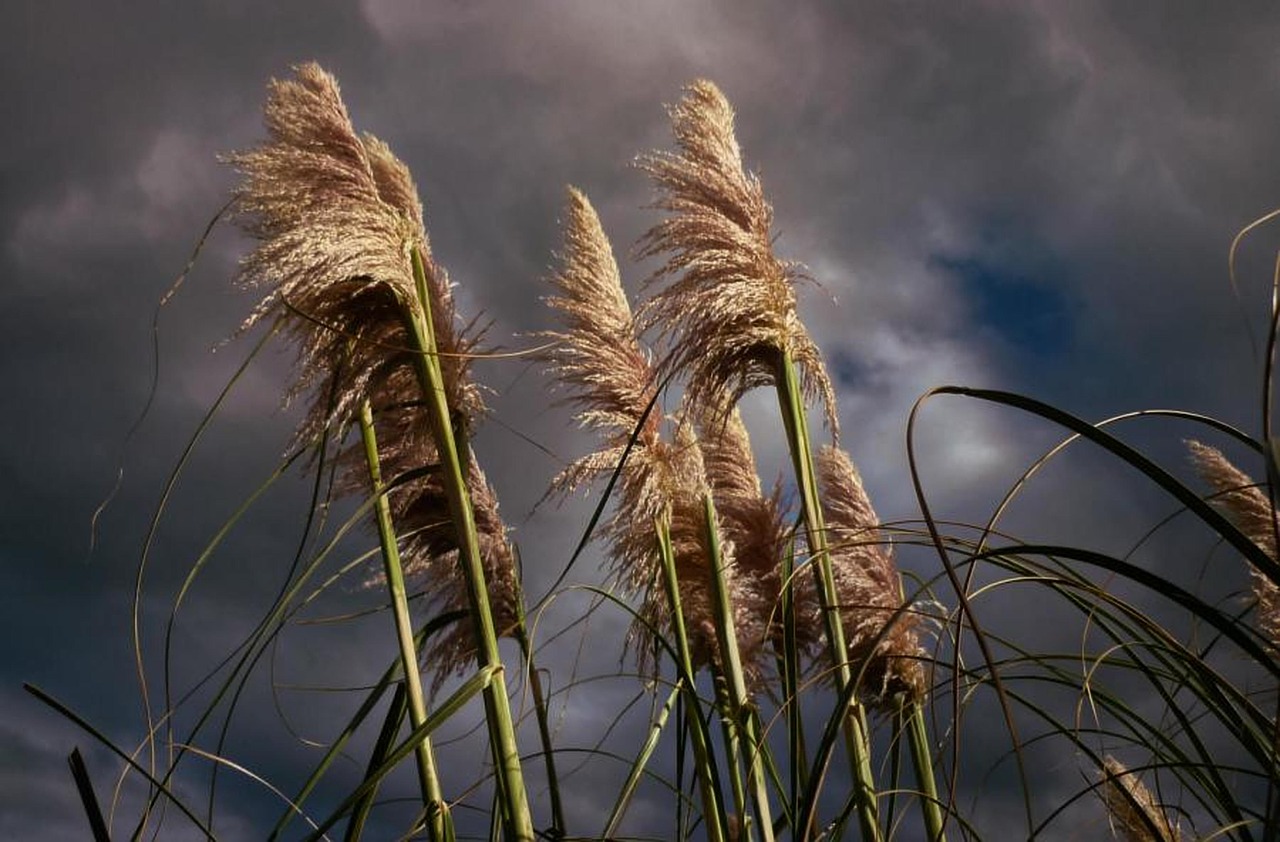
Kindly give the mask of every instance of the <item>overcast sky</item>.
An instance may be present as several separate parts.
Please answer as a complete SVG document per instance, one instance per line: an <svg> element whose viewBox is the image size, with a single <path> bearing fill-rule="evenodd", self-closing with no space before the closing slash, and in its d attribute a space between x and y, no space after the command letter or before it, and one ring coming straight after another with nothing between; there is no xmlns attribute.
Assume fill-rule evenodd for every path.
<svg viewBox="0 0 1280 842"><path fill-rule="evenodd" d="M356 126L384 138L416 175L436 256L457 283L460 310L492 320L491 347L526 348L550 321L540 304L568 183L589 193L621 257L654 219L636 154L672 145L664 108L696 77L717 81L738 111L738 139L774 204L779 253L805 263L817 284L804 288L801 310L837 381L844 437L885 520L919 517L906 466L906 414L925 390L948 382L1020 391L1092 420L1139 408L1175 407L1213 415L1258 434L1260 359L1249 338L1263 331L1277 230L1264 228L1242 247L1238 300L1227 282L1227 248L1243 225L1280 205L1280 11L1273 4L1007 3L452 2L106 3L18 0L0 31L0 370L6 394L0 467L0 837L66 839L85 832L64 756L93 742L21 691L26 680L56 695L124 745L135 745L144 729L132 659L129 606L144 539L169 472L258 334L226 342L256 301L230 283L246 241L228 225L215 228L190 276L158 314L158 357L152 353L152 316L236 180L216 156L260 142L265 81L313 58L337 76ZM277 343L250 366L187 463L157 529L144 590L143 630L151 681L159 681L159 647L177 586L219 527L281 460L297 415L279 405L292 355ZM587 447L537 367L513 360L477 363L494 411L475 444L522 549L530 592L545 591L585 527L590 502L534 509L552 474ZM182 607L175 628L175 687L186 689L250 631L280 585L304 528L311 475L299 466L286 475L220 549ZM1013 414L949 397L924 408L918 438L926 486L937 516L980 521L1056 431ZM1171 507L1083 449L1047 474L1009 518L1018 534L1122 552ZM301 626L287 634L276 665L278 681L360 683L389 658L390 621L381 615L340 628ZM259 682L236 713L230 755L290 791L308 766ZM545 655L554 685L617 670L624 617L601 613L584 654L577 636ZM639 684L616 678L562 696L564 746L589 747ZM232 783L217 820L226 839L258 839L274 819L276 803L254 786ZM278 699L291 727L323 740L350 699L284 691ZM574 832L594 832L615 767L569 783ZM746 400L765 481L784 466L767 393ZM1194 430L1165 422L1134 427L1132 436L1186 477L1179 441ZM663 827L668 804L656 790L637 804L636 829ZM1045 788L1069 794L1082 784L1081 766L1065 754ZM335 589L329 610L374 603L354 579ZM474 772L479 736L442 749L447 761ZM572 592L545 615L547 636L586 602ZM100 793L109 794L114 764L98 748L88 752ZM1139 558L1173 574L1197 569L1204 556ZM123 481L91 540L91 516L124 467ZM936 556L903 552L903 567L936 576ZM593 554L568 579L598 583ZM197 760L184 787L197 798L205 779ZM128 432L146 404L158 359L155 400L135 433ZM987 803L983 821L998 828L1004 806ZM622 261L633 292L647 269ZM641 715L613 746L635 746ZM1035 609L1007 606L1011 628ZM372 545L365 532L343 558Z"/></svg>

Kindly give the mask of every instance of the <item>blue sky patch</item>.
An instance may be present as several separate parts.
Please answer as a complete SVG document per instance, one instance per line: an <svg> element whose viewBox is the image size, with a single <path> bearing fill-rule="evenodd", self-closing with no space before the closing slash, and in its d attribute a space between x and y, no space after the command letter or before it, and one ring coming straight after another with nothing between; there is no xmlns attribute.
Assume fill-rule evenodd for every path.
<svg viewBox="0 0 1280 842"><path fill-rule="evenodd" d="M993 333L1020 351L1041 359L1062 355L1072 347L1074 331L1074 306L1064 290L1065 286L1054 274L1041 275L977 258L959 258L935 257L932 262L960 283L962 296L969 306L975 322L981 330Z"/></svg>

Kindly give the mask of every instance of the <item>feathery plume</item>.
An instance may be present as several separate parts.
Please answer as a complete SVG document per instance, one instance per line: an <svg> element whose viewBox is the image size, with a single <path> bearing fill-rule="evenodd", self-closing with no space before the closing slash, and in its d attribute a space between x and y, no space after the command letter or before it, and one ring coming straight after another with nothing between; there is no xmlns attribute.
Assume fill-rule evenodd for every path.
<svg viewBox="0 0 1280 842"><path fill-rule="evenodd" d="M261 146L226 158L245 176L236 201L237 221L259 244L242 262L238 279L243 286L267 289L267 294L245 322L243 330L277 313L298 347L297 378L290 397L315 389L317 384L341 371L332 407L317 396L298 434L305 441L329 425L340 429L354 417L365 395L406 366L412 352L406 315L418 308L410 253L418 248L426 264L432 298L432 317L456 426L468 427L484 408L477 387L470 381L466 362L476 340L457 327L450 287L443 271L433 262L414 183L406 168L378 138L357 135L343 104L336 80L313 62L296 67L295 79L271 81L264 113L270 140Z"/></svg>
<svg viewBox="0 0 1280 842"><path fill-rule="evenodd" d="M1177 842L1182 838L1179 828L1170 824L1164 811L1137 775L1113 757L1108 755L1104 758L1102 771L1103 783L1098 791L1105 805L1114 832L1127 842Z"/></svg>
<svg viewBox="0 0 1280 842"><path fill-rule="evenodd" d="M383 475L391 479L388 497L393 522L398 526L401 558L406 578L425 584L425 603L436 614L470 610L470 601L459 559L461 540L451 513L434 442L416 405L402 403L403 392L390 387L371 396ZM495 627L499 637L513 637L519 614L519 589L514 553L507 537L508 529L499 512L497 496L471 451L466 481L476 527L481 558ZM472 625L464 620L454 623L422 650L422 660L433 674L431 691L434 695L450 675L460 675L475 666L477 655ZM347 454L340 490L367 491L368 478L361 454L354 451ZM369 586L385 586L384 576L380 572L368 581Z"/></svg>
<svg viewBox="0 0 1280 842"><path fill-rule="evenodd" d="M877 703L887 702L894 694L904 691L916 699L925 693L924 652L918 641L916 616L908 610L894 616L903 604L900 578L889 548L881 538L878 519L854 464L844 450L826 445L818 453L817 470L822 489L822 505L831 536L830 551L841 619L847 636L846 640L855 673L865 664L863 685L868 696Z"/></svg>
<svg viewBox="0 0 1280 842"><path fill-rule="evenodd" d="M748 433L737 407L728 410L706 409L698 414L699 439L708 478L724 534L733 545L736 562L735 578L745 583L741 600L735 603L735 622L740 626L761 628L761 635L782 652L782 559L793 540L782 502L781 482L777 482L768 496L762 490ZM802 652L812 653L822 644L820 607L813 576L794 576L792 590L796 619L797 642Z"/></svg>
<svg viewBox="0 0 1280 842"><path fill-rule="evenodd" d="M313 392L311 406L296 436L304 442L329 429L344 431L367 398L374 410L380 464L395 491L390 496L393 516L401 535L407 572L428 583L430 603L446 610L467 608L466 588L457 559L459 543L441 479L429 469L438 464L438 452L422 410L410 321L422 308L415 286L411 253L416 249L424 261L433 327L454 428L467 432L484 410L480 391L469 375L470 358L480 336L459 323L448 277L432 259L417 188L406 166L377 137L355 133L334 78L313 62L296 67L295 79L271 81L265 115L270 141L254 149L228 156L245 177L236 200L238 222L260 242L240 267L239 282L268 291L241 329L277 316L298 346L297 379L290 396ZM469 486L498 633L511 630L515 614L515 566L493 492L471 455ZM425 656L436 671L436 682L474 662L475 646L469 623L458 623ZM369 474L359 447L344 452L341 491L368 493Z"/></svg>
<svg viewBox="0 0 1280 842"><path fill-rule="evenodd" d="M668 519L694 664L705 665L718 659L702 499L710 492L693 425L678 419L672 443L663 439L660 409L654 405L659 383L651 357L641 345L611 245L587 196L569 187L563 249L558 255L560 266L550 279L558 294L545 300L562 317L566 329L542 334L556 344L543 353L557 377L573 391L568 401L578 408L577 422L602 436L602 448L575 461L552 481L552 493L567 494L580 485L612 474L635 436L616 488L617 504L601 531L611 548L611 577L628 592L642 596L641 617L660 627L669 621L655 549L654 522ZM745 644L751 632L750 626L738 630ZM642 663L648 651L640 647Z"/></svg>
<svg viewBox="0 0 1280 842"><path fill-rule="evenodd" d="M649 353L641 347L612 247L586 194L569 186L563 250L559 253L560 269L550 279L559 294L544 299L546 304L558 312L566 330L544 332L543 337L556 344L544 354L561 381L574 391L573 403L579 407L578 422L602 435L610 452L604 463L584 459L557 478L555 485L567 491L615 466L622 451L635 431L639 447L649 447L660 441L660 410L648 411L659 385Z"/></svg>
<svg viewBox="0 0 1280 842"><path fill-rule="evenodd" d="M729 407L750 388L777 383L784 354L797 365L805 398L823 400L828 428L838 431L834 392L819 352L797 314L795 284L803 277L797 265L777 258L772 245L772 210L757 176L746 171L734 133L734 111L720 90L710 81L698 80L687 87L680 103L669 109L679 153L656 152L639 158L640 166L650 175L660 194L654 205L668 215L641 238L639 256L667 256L651 282L667 277L675 279L649 302L642 321L672 343L663 366L685 373L689 398L695 404L712 404L712 396L722 392L729 400L714 402Z"/></svg>
<svg viewBox="0 0 1280 842"><path fill-rule="evenodd" d="M1216 491L1212 502L1252 541L1272 559L1277 558L1275 513L1268 495L1247 475L1230 462L1219 450L1196 441L1187 441L1187 446L1199 474ZM1264 573L1251 565L1250 570L1254 594L1257 602L1257 624L1272 645L1280 646L1280 587Z"/></svg>

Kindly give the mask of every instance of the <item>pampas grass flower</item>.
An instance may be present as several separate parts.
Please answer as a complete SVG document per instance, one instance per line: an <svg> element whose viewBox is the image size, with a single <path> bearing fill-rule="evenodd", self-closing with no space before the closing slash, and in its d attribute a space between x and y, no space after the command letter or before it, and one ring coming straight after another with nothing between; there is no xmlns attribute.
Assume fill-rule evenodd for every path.
<svg viewBox="0 0 1280 842"><path fill-rule="evenodd" d="M1178 842L1182 837L1180 830L1175 826L1170 824L1164 811L1137 775L1112 756L1108 755L1104 758L1102 772L1103 780L1098 792L1106 807L1113 831L1126 842Z"/></svg>
<svg viewBox="0 0 1280 842"><path fill-rule="evenodd" d="M268 291L245 324L246 328L271 315L280 316L299 347L298 377L291 393L315 392L299 436L311 439L327 428L345 429L366 399L374 407L382 469L390 481L439 462L435 443L422 414L409 314L419 308L410 253L415 248L423 255L431 298L432 321L454 428L468 431L484 410L480 390L470 377L469 364L478 338L459 325L451 288L444 270L432 261L417 188L406 166L377 137L357 134L342 102L337 81L313 62L298 67L295 79L272 81L265 113L270 142L228 158L246 177L237 198L238 219L260 244L241 264L240 282ZM457 560L458 540L441 480L431 476L414 480L390 495L395 524L404 532L406 571L427 583L430 601L444 608L464 608L466 589ZM489 584L501 628L511 627L515 600L514 565L492 489L476 466L468 481L481 532ZM461 670L476 650L468 626L460 624L427 656L438 677ZM368 491L368 470L357 448L346 461L345 491Z"/></svg>
<svg viewBox="0 0 1280 842"><path fill-rule="evenodd" d="M699 438L706 474L713 493L722 531L734 547L735 579L743 583L741 597L735 603L735 620L740 628L757 628L763 639L752 641L754 652L767 639L780 654L784 646L782 626L783 558L795 542L783 502L780 481L766 495L759 478L749 436L737 407L727 410L714 409L698 412ZM794 576L792 583L798 648L811 655L820 648L822 637L819 603L812 576Z"/></svg>
<svg viewBox="0 0 1280 842"><path fill-rule="evenodd" d="M1229 461L1219 450L1196 441L1188 441L1187 446L1200 476L1216 491L1212 501L1242 532L1271 558L1276 559L1276 525L1274 509L1269 498L1250 477ZM1280 587L1264 573L1250 566L1252 585L1257 605L1256 609L1257 625L1272 645L1280 646Z"/></svg>
<svg viewBox="0 0 1280 842"><path fill-rule="evenodd" d="M313 62L299 66L293 79L271 81L264 115L271 140L256 148L227 158L245 176L236 200L237 220L259 244L242 262L238 280L244 285L267 291L244 325L246 329L268 317L279 317L298 346L298 374L291 394L303 393L334 376L340 377L332 407L317 394L299 436L310 438L328 425L340 427L354 418L363 399L386 380L403 371L412 352L406 313L422 308L416 297L411 254L416 248L427 265L434 325L455 421L468 426L484 408L477 388L470 380L466 366L475 341L457 327L450 286L443 271L433 263L415 186L407 169L375 136L358 136L343 105L337 81Z"/></svg>
<svg viewBox="0 0 1280 842"><path fill-rule="evenodd" d="M649 174L659 192L654 206L667 215L640 240L639 256L666 259L652 280L672 279L648 304L642 321L672 343L665 365L686 375L689 401L699 404L732 406L743 393L755 387L778 384L784 357L797 365L805 395L822 400L829 428L838 429L834 391L817 347L797 315L795 285L802 276L798 265L779 259L773 250L772 211L758 177L746 171L734 132L734 112L720 89L710 81L699 80L686 87L684 98L669 111L679 152L658 152L640 157L640 166ZM714 399L721 392L729 398L727 402Z"/></svg>
<svg viewBox="0 0 1280 842"><path fill-rule="evenodd" d="M828 445L820 450L816 466L823 491L822 501L830 535L830 550L840 613L854 670L864 669L864 692L872 701L884 706L894 694L904 692L915 699L924 695L926 683L922 665L925 655L919 644L914 613L903 609L901 581L890 549L881 535L878 519L859 474L846 451Z"/></svg>
<svg viewBox="0 0 1280 842"><path fill-rule="evenodd" d="M617 489L617 503L602 532L610 547L611 575L628 593L641 595L643 619L660 627L670 623L655 549L654 522L668 522L695 666L714 663L717 650L712 610L703 498L710 493L701 452L691 423L677 418L672 442L664 439L661 413L656 401L659 379L650 355L642 345L610 243L586 194L570 187L561 249L558 269L550 279L557 293L545 302L560 315L565 329L542 334L554 345L543 354L560 381L570 389L578 423L601 437L601 447L571 464L552 481L553 491L564 495L585 483L611 475L626 454ZM647 648L640 647L641 659L647 658Z"/></svg>
<svg viewBox="0 0 1280 842"><path fill-rule="evenodd" d="M510 624L517 592L513 560L493 495L467 445L470 428L484 406L467 370L474 339L458 328L449 282L431 256L415 185L405 165L376 137L355 133L335 79L313 62L297 67L294 79L272 81L264 114L270 138L260 147L228 157L245 177L236 199L237 220L259 244L242 262L239 281L267 292L244 325L245 329L268 317L279 318L298 346L297 379L289 394L313 393L298 437L307 442L323 434L344 438L347 426L358 419L362 443L346 455L344 490L372 489L386 584L390 592L414 727L421 727L427 718L408 611L397 528L409 530L404 546L411 570L424 575L431 602L443 608L469 608L473 623L455 627L429 657L439 680L474 656L482 667L500 668L492 619ZM495 762L504 794L508 827L517 838L533 838L503 682L498 674L486 688ZM426 739L416 751L431 839L453 835ZM426 478L396 483L429 468Z"/></svg>

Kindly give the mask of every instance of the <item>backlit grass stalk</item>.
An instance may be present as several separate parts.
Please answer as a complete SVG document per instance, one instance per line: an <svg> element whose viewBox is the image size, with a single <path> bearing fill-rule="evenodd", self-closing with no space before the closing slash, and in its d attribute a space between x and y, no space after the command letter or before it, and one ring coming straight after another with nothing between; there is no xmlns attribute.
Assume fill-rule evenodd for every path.
<svg viewBox="0 0 1280 842"><path fill-rule="evenodd" d="M711 497L707 495L704 499L704 508L716 630L720 649L721 666L728 700L728 709L735 738L745 742L747 753L747 766L755 815L760 825L760 837L768 842L773 840L772 817L765 777L761 738L751 711L738 644L738 637L734 621L734 613L725 576L725 560L721 552L715 505ZM731 771L737 777L737 752L730 755ZM743 827L751 838L750 830L744 813Z"/></svg>
<svg viewBox="0 0 1280 842"><path fill-rule="evenodd" d="M529 635L524 609L523 593L519 592L516 599L517 623L514 634L524 660L542 747L552 814L552 833L558 837L565 836L565 823L554 750L550 726L548 700L534 656L533 644Z"/></svg>
<svg viewBox="0 0 1280 842"><path fill-rule="evenodd" d="M675 655L693 742L697 776L709 835L722 841L728 834L723 801L695 683L695 667L712 663L716 646L710 614L702 497L707 491L701 456L690 422L676 419L673 442L664 441L661 415L654 411L659 385L648 352L641 345L611 246L592 205L584 194L570 187L559 270L549 279L558 293L545 301L560 315L565 329L544 334L556 344L543 354L560 381L573 391L568 400L577 407L577 421L601 435L601 447L572 463L553 480L552 493L567 494L581 484L618 472L617 500L602 533L610 544L611 578L626 592L643 600L632 628L633 640L667 626L676 640ZM692 611L698 623L692 628L685 622ZM640 643L642 663L648 650Z"/></svg>
<svg viewBox="0 0 1280 842"><path fill-rule="evenodd" d="M455 631L427 659L437 666L437 681L474 658L480 662L490 741L509 840L532 840L533 834L498 650L468 473L475 474L477 500L483 502L486 546L496 548L493 583L505 599L511 597L509 557L496 503L478 468L472 470L467 431L484 406L467 372L473 341L458 331L447 279L430 259L421 203L408 168L376 137L356 134L333 77L313 63L296 67L296 79L272 82L264 113L270 136L268 143L229 158L246 177L237 197L238 219L259 245L242 263L240 283L270 290L244 325L247 329L266 317L279 318L298 343L299 373L291 395L331 381L334 400L313 401L298 437L303 440L347 427L372 403L390 428L379 457L383 470L416 485L396 496L393 516L405 529L405 558L427 573L427 596L451 610L466 607L473 621L472 637ZM348 460L347 490L368 485L359 481L359 460ZM391 543L389 526L382 531L384 546Z"/></svg>
<svg viewBox="0 0 1280 842"><path fill-rule="evenodd" d="M671 630L675 638L678 671L683 689L695 763L695 772L703 805L704 821L709 842L736 842L730 835L722 797L714 772L715 763L702 714L702 706L693 679L695 674L680 595L680 585L677 573L675 553L672 543L670 516L669 512L655 520L654 526L662 578L662 589L666 596L670 618Z"/></svg>
<svg viewBox="0 0 1280 842"><path fill-rule="evenodd" d="M945 838L945 821L938 795L933 769L932 744L929 738L922 700L900 693L899 721L908 739L914 769L920 791L919 796L928 842L943 842Z"/></svg>
<svg viewBox="0 0 1280 842"><path fill-rule="evenodd" d="M491 745L499 789L505 802L510 839L532 842L534 834L502 665L479 545L478 533L467 487L461 450L469 445L456 439L432 325L430 297L422 252L415 245L411 254L418 306L411 311L416 368L427 405L427 415L441 462L440 469L459 543L459 562L465 581L475 636L479 667L494 670L483 692L487 718L493 737Z"/></svg>
<svg viewBox="0 0 1280 842"><path fill-rule="evenodd" d="M791 459L798 488L814 574L837 694L843 694L853 679L827 538L827 529L820 501L804 404L792 360L784 354L781 361L777 392ZM844 719L843 732L855 788L860 829L864 840L882 839L877 806L877 792L870 754L870 739L865 709L858 696L852 695Z"/></svg>
<svg viewBox="0 0 1280 842"><path fill-rule="evenodd" d="M367 400L361 405L359 425L373 495L377 526L387 585L392 607L405 682L410 720L414 729L422 726L427 718L427 711L408 606L404 574L382 475L371 407ZM414 752L427 817L429 838L438 842L452 836L452 822L440 782L429 737L425 737Z"/></svg>
<svg viewBox="0 0 1280 842"><path fill-rule="evenodd" d="M609 839L615 836L649 760L656 749L662 732L665 728L671 712L684 688L683 678L677 678L675 684L651 725L648 736L640 751L628 777L620 791L618 798L600 838Z"/></svg>
<svg viewBox="0 0 1280 842"><path fill-rule="evenodd" d="M897 714L904 724L921 793L920 804L929 839L938 842L943 839L943 825L932 770L931 751L922 707L926 698L925 653L919 642L916 613L904 602L901 579L893 559L892 548L880 533L879 520L854 463L846 452L834 446L824 446L818 454L816 468L822 496L820 510L824 518L841 623L861 695L868 705Z"/></svg>

